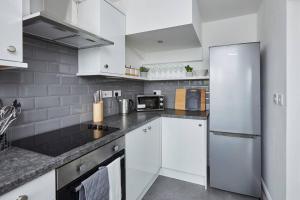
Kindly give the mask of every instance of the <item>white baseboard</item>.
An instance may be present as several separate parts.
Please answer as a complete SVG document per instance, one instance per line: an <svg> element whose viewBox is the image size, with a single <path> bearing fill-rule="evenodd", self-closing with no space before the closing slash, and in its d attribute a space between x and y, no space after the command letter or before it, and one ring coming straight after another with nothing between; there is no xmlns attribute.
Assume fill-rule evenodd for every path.
<svg viewBox="0 0 300 200"><path fill-rule="evenodd" d="M268 189L263 179L261 179L263 191L262 198L262 200L272 200L272 198L269 191L268 190Z"/></svg>
<svg viewBox="0 0 300 200"><path fill-rule="evenodd" d="M142 200L145 195L151 187L158 177L159 175L159 174L158 172L155 176L144 189L144 190L141 195L136 199L138 200Z"/></svg>
<svg viewBox="0 0 300 200"><path fill-rule="evenodd" d="M206 188L207 188L206 179L206 177L192 174L190 174L178 171L166 168L161 168L160 173L160 175L176 179L192 183L204 186Z"/></svg>

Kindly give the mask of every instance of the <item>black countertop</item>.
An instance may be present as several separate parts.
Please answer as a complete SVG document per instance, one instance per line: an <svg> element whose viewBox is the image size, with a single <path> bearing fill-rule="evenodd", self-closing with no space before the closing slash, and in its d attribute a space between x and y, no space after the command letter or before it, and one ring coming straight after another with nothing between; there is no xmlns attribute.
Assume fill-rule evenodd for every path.
<svg viewBox="0 0 300 200"><path fill-rule="evenodd" d="M5 151L0 153L0 195L10 191L46 173L67 163L116 139L123 136L127 133L148 123L160 117L170 117L192 119L207 120L208 116L208 112L201 112L181 111L169 109L164 111L154 112L134 112L127 115L114 115L105 118L103 124L113 127L120 128L120 130L106 136L98 140L86 144L71 150L57 157L51 157L41 154L15 147L11 147Z"/></svg>

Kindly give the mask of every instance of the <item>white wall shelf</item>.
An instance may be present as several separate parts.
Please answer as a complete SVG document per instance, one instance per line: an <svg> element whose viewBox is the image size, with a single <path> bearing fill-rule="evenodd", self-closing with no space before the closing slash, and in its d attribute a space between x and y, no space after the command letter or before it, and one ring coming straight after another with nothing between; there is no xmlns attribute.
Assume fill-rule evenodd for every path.
<svg viewBox="0 0 300 200"><path fill-rule="evenodd" d="M28 66L28 64L26 63L20 62L8 61L4 60L0 60L0 70L8 69L17 68L27 68Z"/></svg>
<svg viewBox="0 0 300 200"><path fill-rule="evenodd" d="M89 73L77 73L77 76L102 76L108 78L125 79L135 80L150 81L168 81L175 80L173 81L180 80L209 80L209 76L196 76L190 77L166 78L147 78L134 76L124 75L100 73L99 74Z"/></svg>
<svg viewBox="0 0 300 200"><path fill-rule="evenodd" d="M156 81L171 80L209 80L209 76L195 76L191 77L187 77L171 78L150 78L146 80L150 81Z"/></svg>

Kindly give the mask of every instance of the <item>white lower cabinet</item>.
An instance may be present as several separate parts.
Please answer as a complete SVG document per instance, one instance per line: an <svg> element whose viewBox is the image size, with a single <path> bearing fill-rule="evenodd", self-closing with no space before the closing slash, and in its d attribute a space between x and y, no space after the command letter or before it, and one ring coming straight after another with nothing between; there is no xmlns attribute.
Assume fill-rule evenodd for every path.
<svg viewBox="0 0 300 200"><path fill-rule="evenodd" d="M205 120L184 119L176 118L162 118L162 168L160 174L166 176L190 182L202 185L207 187L207 121Z"/></svg>
<svg viewBox="0 0 300 200"><path fill-rule="evenodd" d="M54 170L38 178L34 179L34 180L23 185L7 193L2 196L0 196L0 200L22 200L27 198L29 200L54 200L56 199L55 178L55 172Z"/></svg>
<svg viewBox="0 0 300 200"><path fill-rule="evenodd" d="M157 119L129 133L125 135L126 155L126 199L133 200L142 199L143 195L145 194L157 177L161 166L161 119Z"/></svg>

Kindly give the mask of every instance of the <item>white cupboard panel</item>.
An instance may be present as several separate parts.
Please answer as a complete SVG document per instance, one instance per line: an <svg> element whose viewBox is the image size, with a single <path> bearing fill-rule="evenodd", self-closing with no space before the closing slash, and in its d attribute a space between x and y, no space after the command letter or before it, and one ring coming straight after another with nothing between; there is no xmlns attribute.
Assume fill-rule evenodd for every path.
<svg viewBox="0 0 300 200"><path fill-rule="evenodd" d="M172 174L180 179L180 177L184 177L184 174L186 174L186 179L191 180L194 175L195 182L202 182L206 187L206 178L207 156L207 138L206 121L198 120L185 119L173 118L163 118L162 125L162 164L163 172L173 170Z"/></svg>
<svg viewBox="0 0 300 200"><path fill-rule="evenodd" d="M103 0L85 0L87 1L82 1L82 2L78 4L77 19L77 23L78 27L100 36L100 23L99 21L101 17L100 11L101 1Z"/></svg>
<svg viewBox="0 0 300 200"><path fill-rule="evenodd" d="M42 176L37 178L30 182L29 182L22 186L11 191L4 195L0 196L0 200L14 200L18 199L19 196L24 195L28 196L28 200L55 200L56 196L55 181L55 172L54 170Z"/></svg>
<svg viewBox="0 0 300 200"><path fill-rule="evenodd" d="M79 70L78 74L101 75L110 74L121 75L125 75L125 43L126 19L125 15L115 8L110 4L106 1L102 0L94 2L96 0L88 0L89 4L82 10L82 14L79 14L78 22L80 27L83 27L90 31L97 32L97 34L114 42L114 45L80 50L79 53ZM90 16L85 14L87 12L97 12L98 14L94 16ZM85 23L85 21L89 21L89 23ZM88 28L91 26L93 28Z"/></svg>
<svg viewBox="0 0 300 200"><path fill-rule="evenodd" d="M3 60L17 62L23 62L23 41L22 36L23 38L22 25L22 0L15 0L13 1L1 1L0 12L1 37L0 40L0 60Z"/></svg>
<svg viewBox="0 0 300 200"><path fill-rule="evenodd" d="M143 196L151 186L154 181L157 177L161 166L161 119L156 119L158 120L153 121L125 135L126 153L126 198L132 200L141 199Z"/></svg>
<svg viewBox="0 0 300 200"><path fill-rule="evenodd" d="M142 130L147 128L143 127L135 130L125 136L126 152L126 198L129 199L134 200L138 199L146 187L148 182L151 180L151 173L148 172L147 167L147 155L149 151L147 143L147 137L148 139L147 133Z"/></svg>
<svg viewBox="0 0 300 200"><path fill-rule="evenodd" d="M114 42L114 45L102 47L101 50L101 68L102 72L106 72L114 74L118 74L125 75L125 40L126 24L125 15L116 9L108 3L104 1L102 1L100 14L101 13L100 23L101 25L100 35L103 37L108 39Z"/></svg>

